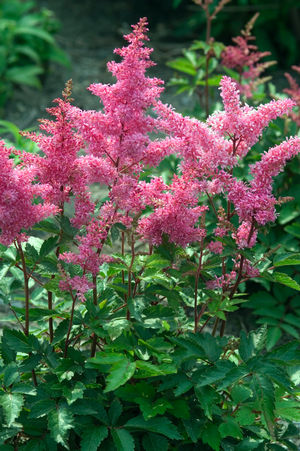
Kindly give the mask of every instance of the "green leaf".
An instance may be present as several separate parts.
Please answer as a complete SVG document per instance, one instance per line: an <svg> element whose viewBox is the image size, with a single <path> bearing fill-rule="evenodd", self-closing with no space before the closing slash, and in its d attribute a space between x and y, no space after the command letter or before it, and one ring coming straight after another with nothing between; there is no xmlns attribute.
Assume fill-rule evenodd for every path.
<svg viewBox="0 0 300 451"><path fill-rule="evenodd" d="M37 401L31 405L30 411L29 418L38 418L43 416L46 415L53 410L55 410L56 406L55 401L51 399L43 399Z"/></svg>
<svg viewBox="0 0 300 451"><path fill-rule="evenodd" d="M37 66L29 65L27 66L15 66L11 68L6 71L6 79L13 83L22 84L39 88L41 85L37 75L43 73L43 69Z"/></svg>
<svg viewBox="0 0 300 451"><path fill-rule="evenodd" d="M212 420L212 413L213 409L216 404L216 401L218 397L216 390L209 386L204 386L206 387L196 387L195 390L196 395L201 406L204 411L205 416Z"/></svg>
<svg viewBox="0 0 300 451"><path fill-rule="evenodd" d="M300 422L300 409L299 402L297 401L287 399L285 400L280 400L276 402L276 416L295 422Z"/></svg>
<svg viewBox="0 0 300 451"><path fill-rule="evenodd" d="M281 328L286 332L288 333L297 339L299 339L299 335L296 329L292 326L288 324L281 324Z"/></svg>
<svg viewBox="0 0 300 451"><path fill-rule="evenodd" d="M215 76L208 78L207 82L208 86L219 86L220 82L222 78L222 75L215 75ZM200 80L198 82L197 80L197 85L200 85L204 86L206 85L206 81Z"/></svg>
<svg viewBox="0 0 300 451"><path fill-rule="evenodd" d="M18 417L20 413L24 402L22 394L5 393L0 396L0 404L2 407L7 425L9 427L13 424L16 418L18 418Z"/></svg>
<svg viewBox="0 0 300 451"><path fill-rule="evenodd" d="M276 261L274 264L275 267L295 265L299 265L300 263L300 254L292 254L288 256Z"/></svg>
<svg viewBox="0 0 300 451"><path fill-rule="evenodd" d="M175 60L167 62L167 65L172 68L181 72L186 73L193 76L197 74L197 70L196 69L193 65L187 58L181 57L182 58L178 58Z"/></svg>
<svg viewBox="0 0 300 451"><path fill-rule="evenodd" d="M267 340L266 347L268 351L274 347L274 346L280 338L282 334L281 330L280 328L275 326L276 327L270 327L267 332Z"/></svg>
<svg viewBox="0 0 300 451"><path fill-rule="evenodd" d="M115 390L122 385L123 385L132 377L134 373L136 368L136 364L125 357L124 358L111 366L110 372L106 380L107 385L104 391L106 393Z"/></svg>
<svg viewBox="0 0 300 451"><path fill-rule="evenodd" d="M108 414L110 419L110 423L113 427L116 424L123 410L123 408L121 402L116 398L115 398L112 403L108 411Z"/></svg>
<svg viewBox="0 0 300 451"><path fill-rule="evenodd" d="M260 351L262 350L265 345L267 337L267 330L266 326L261 326L257 331L253 331L247 336L243 330L241 333L241 337L239 349L239 353L242 359L246 362Z"/></svg>
<svg viewBox="0 0 300 451"><path fill-rule="evenodd" d="M112 429L111 432L117 451L134 451L135 447L134 440L131 434L127 431L123 429Z"/></svg>
<svg viewBox="0 0 300 451"><path fill-rule="evenodd" d="M163 376L169 374L173 374L177 372L177 368L174 365L170 364L155 365L148 362L143 361L139 360L140 361L136 361L136 367L138 371L137 372L135 376L137 378L145 378L159 376Z"/></svg>
<svg viewBox="0 0 300 451"><path fill-rule="evenodd" d="M139 404L141 410L143 414L143 417L147 420L156 416L160 414L160 415L164 414L167 410L172 408L172 404L170 404L167 400L163 398L159 398L156 400L149 399L140 397L134 399L134 401Z"/></svg>
<svg viewBox="0 0 300 451"><path fill-rule="evenodd" d="M237 422L234 420L227 417L225 421L220 425L218 429L222 438L224 438L228 436L239 439L243 438L243 435L241 430Z"/></svg>
<svg viewBox="0 0 300 451"><path fill-rule="evenodd" d="M24 383L18 383L14 384L11 390L12 393L19 393L32 395L36 395L36 389L33 385Z"/></svg>
<svg viewBox="0 0 300 451"><path fill-rule="evenodd" d="M83 432L82 439L80 445L81 447L81 451L96 451L98 450L101 443L108 435L108 428L104 426L90 426Z"/></svg>
<svg viewBox="0 0 300 451"><path fill-rule="evenodd" d="M300 223L296 223L296 222L290 225L286 226L284 230L294 236L298 238L300 238Z"/></svg>
<svg viewBox="0 0 300 451"><path fill-rule="evenodd" d="M287 286L294 289L298 291L300 291L300 285L288 275L284 273L274 272L276 273L273 273L272 277L274 281Z"/></svg>
<svg viewBox="0 0 300 451"><path fill-rule="evenodd" d="M6 366L4 373L4 378L3 382L5 387L8 387L20 378L17 364L14 362L12 362Z"/></svg>
<svg viewBox="0 0 300 451"><path fill-rule="evenodd" d="M198 379L197 388L200 387L206 386L214 383L224 378L229 371L236 366L231 362L227 360L222 361L222 360L217 362L215 366L205 368L200 374L198 371Z"/></svg>
<svg viewBox="0 0 300 451"><path fill-rule="evenodd" d="M40 249L39 255L41 259L42 258L49 254L55 248L57 244L57 237L51 237L44 241Z"/></svg>
<svg viewBox="0 0 300 451"><path fill-rule="evenodd" d="M241 426L244 426L253 424L255 422L256 416L252 411L252 409L246 406L243 406L238 409L238 410L235 418Z"/></svg>
<svg viewBox="0 0 300 451"><path fill-rule="evenodd" d="M256 395L256 398L259 404L268 428L271 437L273 437L274 431L274 420L275 416L274 412L275 408L275 400L274 389L273 385L267 377L263 375L259 374L253 374L251 382L253 387L253 391Z"/></svg>
<svg viewBox="0 0 300 451"><path fill-rule="evenodd" d="M184 418L183 422L186 432L188 436L192 441L193 443L197 443L203 428L203 424L198 420L200 419L194 418L193 417L187 420L185 419Z"/></svg>
<svg viewBox="0 0 300 451"><path fill-rule="evenodd" d="M70 322L68 319L64 319L66 320L61 321L57 327L55 331L53 341L53 345L58 343L66 336Z"/></svg>
<svg viewBox="0 0 300 451"><path fill-rule="evenodd" d="M235 403L239 404L240 403L246 400L250 397L252 393L250 389L246 386L242 385L235 385L232 390L231 393L231 397Z"/></svg>
<svg viewBox="0 0 300 451"><path fill-rule="evenodd" d="M219 430L218 431L218 426L210 422L208 422L203 429L201 434L201 438L202 442L209 445L213 450L218 451L220 450L221 436Z"/></svg>
<svg viewBox="0 0 300 451"><path fill-rule="evenodd" d="M56 442L61 444L67 448L68 448L67 441L68 431L73 428L73 418L72 414L69 409L61 405L56 407L56 409L51 411L48 416L48 427L50 431L51 435Z"/></svg>
<svg viewBox="0 0 300 451"><path fill-rule="evenodd" d="M63 389L63 393L67 401L68 405L70 405L78 399L82 399L83 398L83 394L85 390L86 387L85 386L82 382L78 381L77 381L74 387L70 388L68 387L64 387Z"/></svg>
<svg viewBox="0 0 300 451"><path fill-rule="evenodd" d="M160 435L155 434L151 433L147 433L149 434L144 435L142 442L143 446L144 451L167 451L169 446L168 440Z"/></svg>
<svg viewBox="0 0 300 451"><path fill-rule="evenodd" d="M14 350L18 352L30 353L29 352L33 350L32 349L32 348L28 341L28 337L26 335L19 331L10 329L4 329L3 335L5 336L6 342L9 347Z"/></svg>
<svg viewBox="0 0 300 451"><path fill-rule="evenodd" d="M145 430L147 431L161 434L171 439L179 440L182 438L175 425L173 425L169 419L165 417L160 417L152 418L146 421L142 416L138 416L131 419L124 425L126 428L140 430Z"/></svg>
<svg viewBox="0 0 300 451"><path fill-rule="evenodd" d="M19 26L14 30L15 35L28 35L36 37L45 41L52 45L55 44L54 38L51 35L51 34L44 30L40 28L28 27L24 27L26 26L21 27Z"/></svg>

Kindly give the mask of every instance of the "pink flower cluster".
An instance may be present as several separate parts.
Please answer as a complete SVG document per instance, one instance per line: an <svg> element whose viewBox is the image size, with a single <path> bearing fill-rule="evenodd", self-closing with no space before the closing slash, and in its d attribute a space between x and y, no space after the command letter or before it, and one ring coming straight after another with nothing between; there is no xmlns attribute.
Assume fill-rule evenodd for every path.
<svg viewBox="0 0 300 451"><path fill-rule="evenodd" d="M236 70L240 76L240 80L238 86L241 93L247 97L252 97L253 93L255 89L261 81L259 78L262 72L274 62L261 62L262 58L270 55L269 51L259 52L257 46L250 43L249 41L252 41L256 38L242 31L243 36L238 36L232 39L235 45L227 46L222 53L222 63L225 67ZM243 79L245 83L241 83Z"/></svg>
<svg viewBox="0 0 300 451"><path fill-rule="evenodd" d="M14 168L13 160L9 159L10 150L0 145L0 214L1 242L8 245L15 239L21 239L22 229L27 229L46 216L57 213L63 214L65 203L74 200L75 212L71 222L78 230L76 241L77 249L59 255L62 261L80 266L82 275L71 278L64 275L61 284L62 289L75 291L80 299L84 299L84 293L92 287L87 275L97 276L100 265L112 258L101 254L112 225L120 222L131 232L154 245L159 245L166 235L171 242L184 247L192 243L200 243L206 253L222 254L226 242L224 236L235 239L238 255L240 250L255 246L259 227L276 218L276 199L272 193L272 179L281 171L288 160L300 152L300 137L290 138L265 152L259 161L251 167L252 180L244 181L235 177L234 169L260 137L263 131L272 120L290 112L295 103L289 99L274 101L254 108L241 104L239 86L230 77L223 77L220 87L224 110L211 115L205 123L177 113L171 107L160 102L159 97L162 90L160 79L146 77L146 70L154 64L150 59L151 49L144 45L147 35L147 22L145 18L133 27L133 32L125 37L129 46L114 51L121 57L121 61L108 63L108 68L116 78L116 83L111 85L94 84L88 89L100 99L102 107L101 111L85 111L71 105L68 91L64 92L63 99L56 99L57 106L48 110L55 117L56 121L42 121L40 134L26 134L29 138L38 143L42 152L40 156L21 152L22 164ZM255 277L259 272L249 261L237 259L229 271L224 265L222 275L208 282L208 287L229 290L242 278ZM174 153L180 160L178 173L168 185L159 176L148 180L142 177L144 169L150 166L156 167L164 157ZM109 198L97 211L91 199L89 186L92 182L107 186ZM207 236L206 215L209 208L216 216L215 241ZM250 53L255 49L246 42L251 57L247 56L254 69L259 58ZM214 206L215 197L226 199L227 210ZM234 215L239 225L235 227L231 221ZM33 203L38 195L44 203ZM245 61L241 54L239 64ZM154 140L153 133L160 133Z"/></svg>
<svg viewBox="0 0 300 451"><path fill-rule="evenodd" d="M286 93L293 99L297 106L298 107L298 111L291 111L289 115L292 119L297 125L299 128L300 126L300 87L295 78L290 75L289 73L285 73L285 75L289 83L290 87L283 90ZM293 70L300 74L300 66L292 66Z"/></svg>
<svg viewBox="0 0 300 451"><path fill-rule="evenodd" d="M0 238L1 243L8 246L15 240L23 241L27 236L21 231L24 229L29 229L36 223L48 216L55 214L57 210L55 205L45 202L44 204L38 203L33 203L38 196L43 196L44 191L44 187L33 183L34 174L28 169L23 169L14 166L14 160L10 158L10 154L14 153L14 149L6 148L4 142L0 140L0 227L1 231Z"/></svg>

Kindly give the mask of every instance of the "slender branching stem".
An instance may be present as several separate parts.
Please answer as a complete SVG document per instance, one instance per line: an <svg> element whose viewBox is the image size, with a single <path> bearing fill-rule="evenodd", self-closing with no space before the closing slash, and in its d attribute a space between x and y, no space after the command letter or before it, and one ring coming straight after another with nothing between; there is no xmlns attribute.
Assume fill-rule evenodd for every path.
<svg viewBox="0 0 300 451"><path fill-rule="evenodd" d="M131 240L131 260L130 265L128 271L128 299L132 298L131 297L132 292L131 287L132 272L132 268L134 263L135 256L135 252L134 243L135 245L134 238L134 233L132 233ZM127 309L127 313L126 317L129 321L130 319L130 312L128 308Z"/></svg>
<svg viewBox="0 0 300 451"><path fill-rule="evenodd" d="M198 312L198 290L199 278L202 268L203 247L203 240L202 238L200 245L201 248L200 253L199 261L195 278L195 282L194 299L194 333L196 333L197 332L199 319Z"/></svg>
<svg viewBox="0 0 300 451"><path fill-rule="evenodd" d="M70 287L70 292L72 299L72 303L70 320L66 338L64 352L64 358L68 357L67 356L69 341L69 339L73 323L74 312L75 308L76 298L73 293L71 288Z"/></svg>
<svg viewBox="0 0 300 451"><path fill-rule="evenodd" d="M26 266L24 253L23 252L22 245L16 241L15 243L20 255L24 280L24 284L25 304L25 324L24 331L25 335L29 336L29 278Z"/></svg>

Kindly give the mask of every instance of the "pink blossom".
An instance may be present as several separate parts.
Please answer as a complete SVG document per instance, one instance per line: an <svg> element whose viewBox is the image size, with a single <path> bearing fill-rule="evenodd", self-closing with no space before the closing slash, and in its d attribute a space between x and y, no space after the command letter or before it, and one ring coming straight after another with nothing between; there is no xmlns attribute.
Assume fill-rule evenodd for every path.
<svg viewBox="0 0 300 451"><path fill-rule="evenodd" d="M207 282L206 281L206 286L207 288L212 290L217 289L222 289L223 291L227 291L235 280L237 275L236 270L235 272L234 270L229 273L226 274L219 277L215 276L215 278L214 279Z"/></svg>
<svg viewBox="0 0 300 451"><path fill-rule="evenodd" d="M211 241L207 246L209 250L213 253L218 254L222 254L223 250L223 244L221 242L217 241Z"/></svg>
<svg viewBox="0 0 300 451"><path fill-rule="evenodd" d="M85 297L85 293L91 289L92 287L93 289L93 284L87 280L86 276L75 276L72 278L67 277L64 281L64 279L61 280L59 284L60 289L64 291L68 291L72 290L76 291L76 294L79 300L83 302L86 300Z"/></svg>
<svg viewBox="0 0 300 451"><path fill-rule="evenodd" d="M79 227L83 224L87 223L92 211L94 207L87 190L87 176L86 171L82 162L82 157L76 156L83 145L82 137L75 133L71 124L67 119L68 113L72 107L70 104L67 93L68 85L63 94L64 100L58 98L53 101L57 106L46 110L57 119L55 121L47 120L41 120L40 129L48 134L42 133L23 133L23 135L36 142L43 153L43 155L25 153L20 154L24 165L29 168L34 175L41 186L43 185L44 189L41 195L45 201L57 205L63 212L64 203L70 201L71 196L75 196L75 216L72 220L74 225Z"/></svg>
<svg viewBox="0 0 300 451"><path fill-rule="evenodd" d="M215 131L221 135L230 137L234 144L233 153L242 157L245 156L248 151L258 140L262 133L264 128L267 127L270 121L287 114L295 104L292 100L288 99L278 100L274 100L266 104L261 105L256 109L247 105L243 106L241 104L239 91L236 83L229 77L226 76L222 78L220 85L221 95L224 105L224 111L215 113L208 118L207 122Z"/></svg>
<svg viewBox="0 0 300 451"><path fill-rule="evenodd" d="M227 46L221 54L222 59L222 63L226 68L235 69L244 80L246 84L239 83L238 86L241 93L248 97L252 97L254 90L260 82L259 77L262 72L275 62L271 62L261 63L260 60L265 57L270 55L270 52L263 52L257 51L257 46L249 43L249 41L256 39L248 33L242 31L243 36L238 36L232 39L235 45Z"/></svg>
<svg viewBox="0 0 300 451"><path fill-rule="evenodd" d="M238 247L243 249L244 248L249 248L253 247L256 243L257 235L257 231L252 229L251 224L248 222L244 221L239 227L236 234L233 234L233 236L236 240Z"/></svg>
<svg viewBox="0 0 300 451"><path fill-rule="evenodd" d="M48 216L55 214L57 211L56 207L48 202L42 203L33 203L37 196L41 196L41 190L39 185L32 185L34 174L27 168L22 169L14 166L13 159L9 158L10 154L16 150L6 147L4 142L0 140L0 230L1 228L0 242L8 247L15 239L21 241L26 239L26 234L22 233L22 229L26 229L30 228L36 223Z"/></svg>
<svg viewBox="0 0 300 451"><path fill-rule="evenodd" d="M298 83L296 82L295 78L290 75L289 73L285 73L285 77L286 77L289 83L289 88L284 89L283 92L285 92L293 99L296 104L298 108L298 111L292 111L288 114L297 125L299 128L300 126L300 87ZM300 66L292 66L292 69L299 73L300 75Z"/></svg>

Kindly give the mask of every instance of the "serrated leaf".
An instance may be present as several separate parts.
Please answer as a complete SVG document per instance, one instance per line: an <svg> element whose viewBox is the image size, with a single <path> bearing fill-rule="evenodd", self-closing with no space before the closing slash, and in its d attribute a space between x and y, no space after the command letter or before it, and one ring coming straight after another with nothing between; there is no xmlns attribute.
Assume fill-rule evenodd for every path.
<svg viewBox="0 0 300 451"><path fill-rule="evenodd" d="M150 377L163 376L169 374L173 374L177 372L177 368L173 365L171 364L167 364L155 365L148 362L143 361L139 360L140 361L136 361L136 367L138 370L135 376L137 378L146 378Z"/></svg>
<svg viewBox="0 0 300 451"><path fill-rule="evenodd" d="M135 447L134 439L133 438L131 434L127 431L123 429L112 429L111 432L117 451L134 451Z"/></svg>
<svg viewBox="0 0 300 451"><path fill-rule="evenodd" d="M55 331L53 339L53 345L58 343L66 336L68 329L70 321L67 319L66 319L61 322L60 322Z"/></svg>
<svg viewBox="0 0 300 451"><path fill-rule="evenodd" d="M23 403L24 402L22 394L5 393L0 396L0 404L2 407L4 414L5 419L8 427L10 427L18 417L22 409Z"/></svg>
<svg viewBox="0 0 300 451"><path fill-rule="evenodd" d="M36 388L32 385L24 383L18 383L14 384L11 390L12 393L19 393L23 394L36 395Z"/></svg>
<svg viewBox="0 0 300 451"><path fill-rule="evenodd" d="M160 435L155 434L151 433L147 433L149 434L144 435L142 443L143 445L143 449L146 451L167 451L169 446L168 440Z"/></svg>
<svg viewBox="0 0 300 451"><path fill-rule="evenodd" d="M299 265L300 263L300 254L291 254L289 256L276 261L274 264L275 267L295 265Z"/></svg>
<svg viewBox="0 0 300 451"><path fill-rule="evenodd" d="M261 350L262 350L266 342L267 336L267 330L266 326L262 326L256 331L250 332L247 337L244 331L241 332L241 336L239 349L239 353L242 359L246 362L255 355Z"/></svg>
<svg viewBox="0 0 300 451"><path fill-rule="evenodd" d="M297 330L292 326L288 324L283 323L282 325L281 323L281 328L286 332L293 336L294 338L299 339L299 334Z"/></svg>
<svg viewBox="0 0 300 451"><path fill-rule="evenodd" d="M298 238L300 238L300 223L296 223L296 222L290 225L286 226L284 230L294 236Z"/></svg>
<svg viewBox="0 0 300 451"><path fill-rule="evenodd" d="M268 351L273 348L280 338L282 334L280 327L276 327L276 326L274 327L270 327L267 332L267 340L266 347Z"/></svg>
<svg viewBox="0 0 300 451"><path fill-rule="evenodd" d="M12 362L6 366L4 373L4 377L3 382L5 387L8 387L16 381L19 380L19 373L17 364L14 362Z"/></svg>
<svg viewBox="0 0 300 451"><path fill-rule="evenodd" d="M8 329L4 329L3 335L4 334L7 345L12 349L17 351L18 352L22 352L27 353L33 350L32 349L32 348L30 344L29 345L28 337L20 331Z"/></svg>
<svg viewBox="0 0 300 451"><path fill-rule="evenodd" d="M108 376L106 379L106 387L104 391L106 393L115 390L122 385L123 385L132 377L134 373L136 368L136 364L128 359L124 357L123 359L116 363L112 365Z"/></svg>
<svg viewBox="0 0 300 451"><path fill-rule="evenodd" d="M182 438L175 425L173 425L169 419L165 417L160 417L152 418L146 421L142 416L138 416L131 419L123 426L130 429L143 430L147 431L161 434L171 439L179 440Z"/></svg>
<svg viewBox="0 0 300 451"><path fill-rule="evenodd" d="M252 409L246 406L243 406L238 409L238 410L235 417L239 424L242 426L250 425L254 423L256 418L256 416L252 411Z"/></svg>
<svg viewBox="0 0 300 451"><path fill-rule="evenodd" d="M28 35L36 37L49 43L50 44L56 44L52 35L46 31L40 28L23 26L20 26L15 29L14 33L17 35Z"/></svg>
<svg viewBox="0 0 300 451"><path fill-rule="evenodd" d="M210 422L205 425L205 426L202 431L201 435L201 439L203 443L208 444L213 450L218 451L220 450L221 437L220 433L218 429L218 426Z"/></svg>
<svg viewBox="0 0 300 451"><path fill-rule="evenodd" d="M293 279L288 275L284 273L274 272L276 273L273 273L272 277L274 281L287 286L294 289L298 291L300 291L300 285Z"/></svg>
<svg viewBox="0 0 300 451"><path fill-rule="evenodd" d="M111 425L114 426L119 418L123 410L123 408L121 402L116 398L115 398L112 403L108 411L108 417L109 415Z"/></svg>
<svg viewBox="0 0 300 451"><path fill-rule="evenodd" d="M297 401L287 399L285 400L280 400L276 402L276 416L278 416L293 422L300 422L300 409L299 402Z"/></svg>
<svg viewBox="0 0 300 451"><path fill-rule="evenodd" d="M41 258L45 257L47 255L56 247L57 243L57 237L51 237L44 241L40 249L39 256Z"/></svg>
<svg viewBox="0 0 300 451"><path fill-rule="evenodd" d="M56 405L54 400L50 399L43 399L37 401L31 405L30 411L29 418L39 418L47 414L56 408Z"/></svg>
<svg viewBox="0 0 300 451"><path fill-rule="evenodd" d="M63 392L64 395L67 401L68 405L70 405L78 399L82 399L83 398L83 394L85 390L86 387L85 386L82 382L78 381L77 381L74 387L70 388L68 387L64 387Z"/></svg>
<svg viewBox="0 0 300 451"><path fill-rule="evenodd" d="M234 402L238 404L244 401L250 397L252 393L249 387L242 385L235 385L231 391L230 395Z"/></svg>
<svg viewBox="0 0 300 451"><path fill-rule="evenodd" d="M68 431L73 428L73 417L71 411L67 408L63 406L57 406L56 409L51 411L48 416L48 427L50 431L51 436L56 442L61 444L67 448L68 448L67 441Z"/></svg>
<svg viewBox="0 0 300 451"><path fill-rule="evenodd" d="M212 384L224 378L229 371L232 371L230 370L236 366L230 361L226 360L220 361L218 361L215 365L211 367L207 367L199 374L198 379L197 387L201 387Z"/></svg>
<svg viewBox="0 0 300 451"><path fill-rule="evenodd" d="M185 419L184 418L183 422L186 432L188 436L192 441L193 443L197 443L204 425L196 418L191 418L187 420Z"/></svg>
<svg viewBox="0 0 300 451"><path fill-rule="evenodd" d="M204 386L206 387L196 387L195 389L195 393L201 406L204 411L205 416L212 420L212 414L213 408L216 404L216 401L218 397L216 390L209 386Z"/></svg>
<svg viewBox="0 0 300 451"><path fill-rule="evenodd" d="M230 436L234 438L241 439L243 436L242 432L237 422L234 420L227 417L225 421L218 427L221 437L224 438Z"/></svg>
<svg viewBox="0 0 300 451"><path fill-rule="evenodd" d="M90 426L83 432L82 439L80 444L81 448L80 447L81 451L96 451L98 450L100 445L104 439L108 436L108 428L104 426Z"/></svg>
<svg viewBox="0 0 300 451"><path fill-rule="evenodd" d="M274 420L275 416L274 412L275 408L275 403L274 386L266 376L259 374L253 374L252 379L253 392L255 393L257 401L258 401L269 431L271 437L273 437L274 429Z"/></svg>

